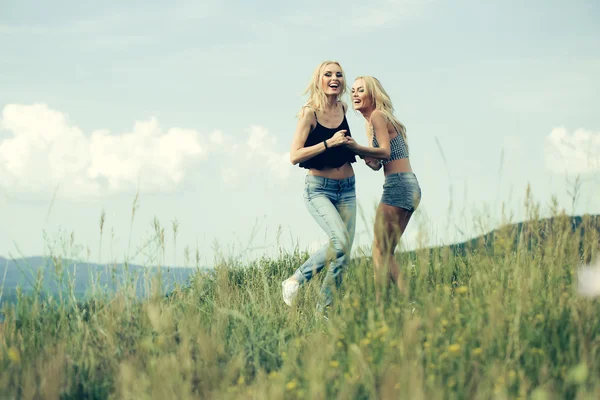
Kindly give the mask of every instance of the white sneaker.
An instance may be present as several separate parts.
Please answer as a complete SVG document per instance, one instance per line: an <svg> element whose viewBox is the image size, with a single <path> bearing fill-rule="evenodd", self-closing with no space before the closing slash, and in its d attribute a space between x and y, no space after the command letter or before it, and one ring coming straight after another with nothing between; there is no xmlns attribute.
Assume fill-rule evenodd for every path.
<svg viewBox="0 0 600 400"><path fill-rule="evenodd" d="M291 306L293 300L296 296L298 292L299 287L299 283L295 280L291 279L288 279L282 282L282 289L283 299L285 303L289 306Z"/></svg>

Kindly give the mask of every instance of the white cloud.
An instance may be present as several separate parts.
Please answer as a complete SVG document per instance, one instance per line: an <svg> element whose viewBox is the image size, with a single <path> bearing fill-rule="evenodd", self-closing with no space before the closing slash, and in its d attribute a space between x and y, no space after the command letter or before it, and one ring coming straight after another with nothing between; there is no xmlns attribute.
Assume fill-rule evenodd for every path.
<svg viewBox="0 0 600 400"><path fill-rule="evenodd" d="M281 179L284 179L290 176L292 165L289 160L289 152L283 153L278 153L275 149L277 141L275 137L271 135L265 128L258 126L251 126L249 133L249 138L247 142L248 150L248 160L252 166L266 168L272 174Z"/></svg>
<svg viewBox="0 0 600 400"><path fill-rule="evenodd" d="M193 129L171 128L163 132L156 118L136 122L130 132L112 134L105 130L97 130L88 135L70 121L66 115L43 104L25 105L10 104L4 107L0 120L0 130L7 131L9 135L0 135L0 187L10 191L32 193L53 192L58 185L60 194L74 198L115 194L121 192L135 192L139 188L140 192L162 192L175 190L183 181L193 163L204 161L220 168L222 182L229 186L235 186L243 176L259 172L264 179L287 179L292 169L288 154L276 151L277 139L264 128L259 126L250 126L246 138L235 138L220 131L214 131L205 137ZM200 166L193 169L202 174Z"/></svg>
<svg viewBox="0 0 600 400"><path fill-rule="evenodd" d="M203 155L199 132L173 127L163 134L155 118L136 123L131 132L115 135L103 130L95 131L88 136L79 128L70 122L65 114L51 109L45 104L23 105L11 104L4 107L0 121L0 129L7 131L13 136L0 140L0 185L6 189L19 192L36 192L53 191L58 184L62 193L68 196L95 195L109 194L122 191L135 191L140 183L140 192L171 190L183 180L186 164Z"/></svg>
<svg viewBox="0 0 600 400"><path fill-rule="evenodd" d="M181 182L184 175L184 164L189 160L203 154L200 144L200 134L196 131L177 128L171 128L166 133L162 133L155 118L149 120L136 123L132 132L114 136L105 131L93 132L90 139L90 166L87 171L91 179L104 178L108 180L110 190L120 190L137 182L138 176L142 174L149 178L153 189L169 189Z"/></svg>
<svg viewBox="0 0 600 400"><path fill-rule="evenodd" d="M225 140L223 133L220 131L215 131L210 134L209 139L210 143L219 146L219 145L223 145Z"/></svg>
<svg viewBox="0 0 600 400"><path fill-rule="evenodd" d="M227 186L236 186L244 176L257 173L264 177L272 177L283 180L289 177L293 168L289 160L289 152L282 153L277 151L277 138L271 134L265 127L253 125L248 130L246 139L239 142L229 135L225 135L220 132L215 133L210 136L210 151L213 157L220 160L225 164L221 169L221 177Z"/></svg>
<svg viewBox="0 0 600 400"><path fill-rule="evenodd" d="M600 171L600 133L595 133L582 129L577 129L570 135L564 127L556 127L546 138L545 157L547 169L555 173L586 174Z"/></svg>

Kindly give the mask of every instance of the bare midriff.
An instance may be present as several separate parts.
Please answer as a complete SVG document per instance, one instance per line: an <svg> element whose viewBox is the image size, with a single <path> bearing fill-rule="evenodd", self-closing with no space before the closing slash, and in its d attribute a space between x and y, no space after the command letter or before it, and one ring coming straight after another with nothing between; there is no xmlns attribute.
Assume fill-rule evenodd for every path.
<svg viewBox="0 0 600 400"><path fill-rule="evenodd" d="M384 173L386 176L390 174L406 172L413 172L412 169L409 158L401 158L403 159L394 160L387 163L383 165Z"/></svg>
<svg viewBox="0 0 600 400"><path fill-rule="evenodd" d="M333 179L346 179L354 175L353 169L350 163L346 163L338 168L328 168L320 170L316 169L310 169L308 173L310 175L316 176Z"/></svg>

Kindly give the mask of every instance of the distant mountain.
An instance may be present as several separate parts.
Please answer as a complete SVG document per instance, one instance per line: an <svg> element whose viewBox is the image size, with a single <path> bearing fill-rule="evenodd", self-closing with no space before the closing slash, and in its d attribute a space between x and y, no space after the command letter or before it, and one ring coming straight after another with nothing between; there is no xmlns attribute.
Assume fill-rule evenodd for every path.
<svg viewBox="0 0 600 400"><path fill-rule="evenodd" d="M65 259L55 259L48 257L30 257L15 259L7 259L0 256L0 285L3 289L0 307L6 302L14 302L17 298L17 285L23 293L32 292L37 285L41 283L42 292L56 294L67 291L69 287L68 280L73 281L73 288L76 298L83 298L93 285L102 290L113 290L126 282L135 282L136 291L140 295L144 294L146 287L144 276L155 277L161 272L163 291L166 293L174 288L176 284L185 285L189 277L197 272L198 268L174 267L148 267L132 264L98 264ZM200 271L209 272L209 268L203 267Z"/></svg>
<svg viewBox="0 0 600 400"><path fill-rule="evenodd" d="M449 247L457 252L462 252L471 249L493 248L498 238L509 242L504 244L516 249L518 245L525 246L530 249L553 236L557 238L566 232L574 235L582 240L586 232L594 231L600 235L600 215L593 215L573 216L563 215L561 216L543 218L536 221L527 221L506 225L480 236L465 242L449 246Z"/></svg>
<svg viewBox="0 0 600 400"><path fill-rule="evenodd" d="M600 215L593 215L587 214L579 216L569 216L565 214L552 217L526 221L504 225L489 232L466 241L445 246L436 246L428 248L432 253L444 251L457 256L463 256L474 251L491 253L497 249L515 251L520 247L529 250L552 238L556 240L561 240L566 231L572 239L576 239L580 254L584 257L583 262L590 263L591 252L585 250L584 235L586 233L596 232L596 242L600 236ZM414 257L417 251L410 251L405 254Z"/></svg>

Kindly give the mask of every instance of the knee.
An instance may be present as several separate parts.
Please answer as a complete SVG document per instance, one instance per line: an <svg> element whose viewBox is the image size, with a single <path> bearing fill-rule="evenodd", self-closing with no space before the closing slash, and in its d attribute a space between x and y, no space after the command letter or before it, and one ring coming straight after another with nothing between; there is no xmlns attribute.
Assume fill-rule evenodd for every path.
<svg viewBox="0 0 600 400"><path fill-rule="evenodd" d="M385 251L385 241L380 238L376 237L373 241L372 245L373 251L373 252L379 254L377 255L382 255Z"/></svg>
<svg viewBox="0 0 600 400"><path fill-rule="evenodd" d="M337 258L341 257L350 253L351 241L346 237L337 237L339 238L335 238L332 242L332 246L335 253L336 257Z"/></svg>

